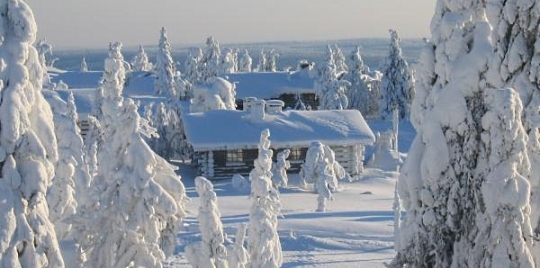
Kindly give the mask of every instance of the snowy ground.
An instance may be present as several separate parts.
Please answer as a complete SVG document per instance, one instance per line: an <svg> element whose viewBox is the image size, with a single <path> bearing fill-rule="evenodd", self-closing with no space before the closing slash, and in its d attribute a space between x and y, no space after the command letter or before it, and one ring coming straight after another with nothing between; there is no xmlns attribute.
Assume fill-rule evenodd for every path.
<svg viewBox="0 0 540 268"><path fill-rule="evenodd" d="M399 173L367 168L360 180L353 182L341 182L340 188L334 195L334 199L328 203L326 213L315 212L317 205L317 194L299 188L299 176L294 174L289 176L289 187L281 190L282 216L279 220L279 231L284 257L283 267L384 267L384 262L389 262L395 253L393 249L394 237L393 233L394 217L392 206L394 198L394 187ZM234 241L237 226L241 223L248 223L250 203L248 189L237 189L232 186L231 180L223 180L214 182L225 231L230 241ZM183 256L184 246L191 242L200 240L197 217L199 201L194 186L195 170L181 164L180 171L191 201L188 206L188 216L185 222L185 227L179 237L179 243L176 256L170 260L169 267L191 267ZM407 149L414 134L409 124L402 124L400 135L401 147ZM375 132L389 129L390 124L381 122L369 122Z"/></svg>

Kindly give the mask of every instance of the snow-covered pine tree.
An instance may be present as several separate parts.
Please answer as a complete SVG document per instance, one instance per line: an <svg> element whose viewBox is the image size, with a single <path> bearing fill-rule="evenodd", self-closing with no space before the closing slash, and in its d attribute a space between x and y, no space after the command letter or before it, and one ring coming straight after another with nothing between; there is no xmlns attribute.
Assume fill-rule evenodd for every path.
<svg viewBox="0 0 540 268"><path fill-rule="evenodd" d="M449 1L439 0L431 25L432 43L423 54L421 66L428 69L420 70L420 79L430 79L419 83L419 99L415 100L412 118L418 133L413 143L398 182L398 189L407 213L401 226L398 253L389 267L490 267L501 264L504 268L510 259L511 267L533 267L527 247L530 236L527 211L528 203L528 184L520 176L526 156L520 128L518 106L511 94L505 93L503 97L498 97L487 81L488 61L494 55L490 40L491 28L485 16L485 2L478 0L459 0ZM492 101L493 97L505 100ZM501 241L509 243L502 246Z"/></svg>
<svg viewBox="0 0 540 268"><path fill-rule="evenodd" d="M502 88L507 87L513 88L518 91L524 106L523 122L527 133L529 137L527 146L528 154L531 164L531 170L527 177L532 185L532 209L531 220L540 234L540 196L538 187L540 183L540 139L538 135L540 126L540 69L537 64L540 60L540 40L538 36L540 17L540 3L533 1L525 1L511 0L507 1L495 0L488 0L487 11L489 21L493 27L492 38L495 48L496 57L492 60L490 67L490 82L493 86Z"/></svg>
<svg viewBox="0 0 540 268"><path fill-rule="evenodd" d="M248 50L246 48L239 59L239 72L251 72L252 70L252 63L253 61L251 56L250 55Z"/></svg>
<svg viewBox="0 0 540 268"><path fill-rule="evenodd" d="M355 50L351 53L347 59L348 61L348 72L345 77L351 84L347 91L347 96L349 103L349 108L358 110L365 116L374 114L368 110L369 92L370 92L366 83L367 76L369 72L369 68L365 65L362 59L360 52L360 48L357 46Z"/></svg>
<svg viewBox="0 0 540 268"><path fill-rule="evenodd" d="M170 44L168 40L166 28L162 27L160 34L160 38L158 47L158 51L156 56L155 73L155 79L154 84L155 90L158 95L165 96L169 98L176 99L178 91L178 86L176 83L176 67L171 55L171 49Z"/></svg>
<svg viewBox="0 0 540 268"><path fill-rule="evenodd" d="M402 54L400 39L396 30L390 30L391 38L390 50L388 55L382 68L383 75L382 80L382 85L380 109L380 114L382 118L387 120L392 118L393 109L398 109L400 114L400 119L409 119L410 107L414 94L414 78L406 60L404 58Z"/></svg>
<svg viewBox="0 0 540 268"><path fill-rule="evenodd" d="M281 208L279 194L276 189L272 188L271 176L272 156L273 152L270 148L270 133L267 128L261 132L260 142L258 146L258 157L254 162L254 168L250 173L252 206L251 206L248 229L248 249L250 257L250 264L247 266L253 268L262 267L280 267L283 261L281 245L277 229L277 218L280 213Z"/></svg>
<svg viewBox="0 0 540 268"><path fill-rule="evenodd" d="M220 74L226 74L233 73L236 71L236 67L237 63L236 64L232 49L227 49L225 53L222 56L220 66L221 69Z"/></svg>
<svg viewBox="0 0 540 268"><path fill-rule="evenodd" d="M276 53L274 49L273 49L266 53L265 52L266 61L265 59L264 71L269 72L276 72L277 70L277 63L279 56L280 55Z"/></svg>
<svg viewBox="0 0 540 268"><path fill-rule="evenodd" d="M86 164L83 158L83 142L76 121L77 117L73 95L70 91L67 104L57 96L48 98L48 101L51 105L54 117L55 132L58 143L58 152L59 158L56 163L55 176L53 177L52 184L47 193L47 200L49 205L50 219L54 224L58 238L65 239L70 235L72 218L75 214L79 203L84 205L89 188L90 178Z"/></svg>
<svg viewBox="0 0 540 268"><path fill-rule="evenodd" d="M206 50L205 50L201 61L202 69L200 75L200 80L203 84L210 78L219 76L220 72L220 63L221 51L219 43L214 37L211 36L206 39Z"/></svg>
<svg viewBox="0 0 540 268"><path fill-rule="evenodd" d="M192 84L196 84L200 82L200 73L201 65L200 67L201 61L203 56L201 48L197 48L195 52L191 50L188 53L186 60L184 64L184 76L187 81Z"/></svg>
<svg viewBox="0 0 540 268"><path fill-rule="evenodd" d="M102 125L103 129L103 140L98 152L99 167L98 172L93 181L92 187L98 195L98 202L92 217L93 221L89 222L86 236L88 240L83 249L88 253L88 265L95 267L126 267L130 266L159 267L166 256L173 253L175 246L175 238L180 223L185 214L184 207L187 200L184 186L171 165L152 151L140 135L148 135L140 125L144 124L137 112L137 107L132 99L123 99L121 95L125 73L120 42L110 44L109 56L105 62L105 69L103 81L104 93Z"/></svg>
<svg viewBox="0 0 540 268"><path fill-rule="evenodd" d="M334 43L334 48L332 51L333 55L334 63L336 67L336 72L339 74L348 72L348 68L345 57L342 51L338 45L337 42L335 45Z"/></svg>
<svg viewBox="0 0 540 268"><path fill-rule="evenodd" d="M97 151L102 141L102 136L103 132L99 121L96 117L92 116L88 116L87 120L88 124L88 130L84 139L84 159L86 164L88 168L88 172L92 179L97 173L98 168Z"/></svg>
<svg viewBox="0 0 540 268"><path fill-rule="evenodd" d="M265 66L267 66L267 62L266 64L267 58L266 53L263 48L262 50L261 48L261 52L259 53L259 57L258 61L257 70L259 72L265 72Z"/></svg>
<svg viewBox="0 0 540 268"><path fill-rule="evenodd" d="M131 67L133 71L151 71L153 68L153 64L149 62L148 56L144 49L145 48L141 45L140 44L137 54L132 58L131 63Z"/></svg>
<svg viewBox="0 0 540 268"><path fill-rule="evenodd" d="M198 213L199 229L201 233L202 241L193 243L187 246L186 253L195 253L185 257L189 260L192 267L223 268L228 268L227 249L223 244L225 241L222 222L217 202L217 196L210 181L203 177L195 177L195 187L200 199Z"/></svg>
<svg viewBox="0 0 540 268"><path fill-rule="evenodd" d="M57 146L55 137L52 111L41 92L43 72L38 53L32 44L36 41L37 27L31 8L22 0L1 0L0 5L0 34L2 41L0 52L2 67L0 71L1 88L0 119L0 160L1 164L0 193L0 267L65 267L53 225L50 221L46 195L47 189L55 172L54 164L57 160Z"/></svg>
<svg viewBox="0 0 540 268"><path fill-rule="evenodd" d="M330 61L322 63L316 68L315 79L315 88L317 96L319 100L319 109L323 110L340 109L346 109L348 106L348 99L346 95L347 87L350 87L350 83L345 80L338 80L335 66L332 62L332 56L328 56Z"/></svg>
<svg viewBox="0 0 540 268"><path fill-rule="evenodd" d="M88 72L88 68L86 60L84 56L83 55L80 66L80 71L83 72Z"/></svg>

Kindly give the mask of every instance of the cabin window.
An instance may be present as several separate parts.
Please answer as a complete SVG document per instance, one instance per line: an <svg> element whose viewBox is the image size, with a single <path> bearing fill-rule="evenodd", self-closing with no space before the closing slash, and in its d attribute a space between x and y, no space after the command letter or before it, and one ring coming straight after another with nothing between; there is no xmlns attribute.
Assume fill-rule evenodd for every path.
<svg viewBox="0 0 540 268"><path fill-rule="evenodd" d="M290 154L288 159L291 160L304 160L304 159L306 155L307 150L306 149L298 148L292 148L294 149L290 149Z"/></svg>
<svg viewBox="0 0 540 268"><path fill-rule="evenodd" d="M227 163L242 163L243 161L243 155L242 150L228 150L227 153L226 160L227 158Z"/></svg>

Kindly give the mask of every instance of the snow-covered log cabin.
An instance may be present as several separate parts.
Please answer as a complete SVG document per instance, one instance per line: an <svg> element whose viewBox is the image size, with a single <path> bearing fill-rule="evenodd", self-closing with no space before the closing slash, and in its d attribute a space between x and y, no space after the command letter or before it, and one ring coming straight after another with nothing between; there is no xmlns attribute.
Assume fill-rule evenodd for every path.
<svg viewBox="0 0 540 268"><path fill-rule="evenodd" d="M197 166L199 174L211 179L219 179L230 178L235 174L248 175L253 167L253 162L257 155L257 148L261 131L268 128L270 132L271 147L274 151L274 159L278 152L284 149L291 149L289 159L291 166L290 172L298 172L304 160L309 145L314 141L319 141L330 146L335 151L337 161L353 176L359 174L363 171L364 150L366 145L373 144L375 140L375 136L358 110L336 110L302 111L294 110L282 111L283 102L278 100L267 101L250 99L248 103L244 104L244 110L214 110L201 113L185 113L182 117L187 142L193 151L193 164Z"/></svg>

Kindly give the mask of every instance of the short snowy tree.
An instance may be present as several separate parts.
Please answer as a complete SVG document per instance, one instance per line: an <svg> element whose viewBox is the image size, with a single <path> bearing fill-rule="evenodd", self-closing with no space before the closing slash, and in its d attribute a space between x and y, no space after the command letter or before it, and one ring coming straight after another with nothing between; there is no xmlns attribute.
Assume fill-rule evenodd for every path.
<svg viewBox="0 0 540 268"><path fill-rule="evenodd" d="M248 267L249 261L249 253L244 246L245 237L247 228L247 224L244 223L239 225L235 238L235 242L227 247L227 251L228 263L230 268L243 268Z"/></svg>
<svg viewBox="0 0 540 268"><path fill-rule="evenodd" d="M97 173L98 167L97 152L98 148L101 143L102 139L102 130L101 125L96 117L92 116L88 116L87 120L88 126L89 124L88 130L84 139L84 158L89 174L92 179Z"/></svg>
<svg viewBox="0 0 540 268"><path fill-rule="evenodd" d="M213 36L207 38L205 51L201 60L201 66L202 70L200 74L200 81L204 83L205 82L212 77L217 77L220 73L220 65L221 51L219 43Z"/></svg>
<svg viewBox="0 0 540 268"><path fill-rule="evenodd" d="M87 63L85 57L83 57L81 61L80 67L80 71L83 72L88 72L88 68Z"/></svg>
<svg viewBox="0 0 540 268"><path fill-rule="evenodd" d="M266 61L267 61L266 53L265 53L264 49L261 49L261 53L260 51L259 56L257 67L257 71L260 72L264 72L267 65Z"/></svg>
<svg viewBox="0 0 540 268"><path fill-rule="evenodd" d="M290 167L290 162L286 159L288 158L290 154L290 150L289 149L285 149L277 154L277 162L273 164L272 170L273 168L272 177L272 182L275 187L276 188L283 187L287 187L288 183L288 180L287 171Z"/></svg>
<svg viewBox="0 0 540 268"><path fill-rule="evenodd" d="M192 267L224 268L228 268L227 249L223 244L225 240L224 236L223 227L220 217L221 217L217 202L217 196L210 181L203 177L195 177L195 187L200 199L200 203L198 212L199 228L201 235L202 241L189 244L190 249L186 249L186 252L196 254L185 257L189 260Z"/></svg>
<svg viewBox="0 0 540 268"><path fill-rule="evenodd" d="M252 70L252 63L253 61L247 49L245 49L241 56L239 60L239 72L251 72Z"/></svg>
<svg viewBox="0 0 540 268"><path fill-rule="evenodd" d="M0 160L1 164L0 191L0 267L65 267L53 225L50 220L46 195L47 189L55 172L54 164L57 160L57 150L52 111L42 94L43 67L40 62L38 53L32 45L36 40L37 27L31 8L22 0L0 1L0 18L1 22L0 33L2 41L0 48L0 59L2 66L0 73L1 96L0 111Z"/></svg>
<svg viewBox="0 0 540 268"><path fill-rule="evenodd" d="M144 48L141 44L137 53L132 59L131 62L131 67L133 71L151 71L153 68L153 64L149 62L148 56L144 49Z"/></svg>
<svg viewBox="0 0 540 268"><path fill-rule="evenodd" d="M186 60L184 64L184 77L189 83L194 84L201 82L201 63L203 56L202 49L198 48L197 47L196 52L190 50L188 53Z"/></svg>
<svg viewBox="0 0 540 268"><path fill-rule="evenodd" d="M511 91L501 92L489 87L487 79L490 58L494 57L490 38L491 28L485 16L485 4L481 1L465 0L441 1L437 3L431 27L432 41L423 54L419 72L420 82L411 117L418 133L412 145L398 181L398 190L407 214L401 224L398 253L389 267L534 267L529 249L531 232L528 213L529 185L520 173L527 170L527 156L517 95Z"/></svg>
<svg viewBox="0 0 540 268"><path fill-rule="evenodd" d="M265 59L264 71L269 72L276 72L277 70L277 63L279 56L275 51L273 49L265 53L266 61Z"/></svg>
<svg viewBox="0 0 540 268"><path fill-rule="evenodd" d="M336 109L346 109L348 106L348 99L346 95L346 91L350 84L347 80L338 80L336 72L335 65L328 62L320 64L316 69L315 78L315 88L317 96L319 100L319 109L327 110Z"/></svg>
<svg viewBox="0 0 540 268"><path fill-rule="evenodd" d="M279 236L277 232L277 218L280 214L281 205L280 204L279 193L272 187L271 176L272 156L273 152L270 148L270 133L268 129L262 131L258 148L258 157L254 162L254 168L250 173L252 203L250 212L248 230L248 250L250 257L250 263L247 267L281 267L283 260L282 251Z"/></svg>
<svg viewBox="0 0 540 268"><path fill-rule="evenodd" d="M171 47L168 38L166 30L164 26L161 30L159 43L158 47L158 51L156 56L155 73L155 78L154 87L157 94L162 96L166 96L170 98L176 99L178 91L178 86L176 83L176 66L172 58L171 53Z"/></svg>
<svg viewBox="0 0 540 268"><path fill-rule="evenodd" d="M409 119L410 107L414 94L414 78L406 60L403 58L400 41L397 31L390 29L391 37L390 51L382 68L383 75L382 80L382 87L381 96L380 113L383 119L392 119L392 114L394 109L398 109L400 113L400 119Z"/></svg>
<svg viewBox="0 0 540 268"><path fill-rule="evenodd" d="M40 62L43 74L43 86L47 88L51 88L52 87L52 83L49 75L48 72L46 57L47 54L51 55L53 47L49 44L43 39L36 44L36 48L39 56L39 62Z"/></svg>
<svg viewBox="0 0 540 268"><path fill-rule="evenodd" d="M137 107L132 99L123 99L121 95L125 73L121 50L121 44L117 42L110 45L109 56L106 60L103 82L104 99L102 105L103 115L101 120L103 128L103 139L98 151L99 169L92 186L98 199L92 219L88 224L85 236L88 240L83 248L88 253L88 265L95 267L126 267L130 266L159 267L166 256L173 253L175 246L175 237L182 219L185 214L184 207L187 200L184 186L169 163L154 153L140 135L150 135L142 127L145 123L137 112Z"/></svg>
<svg viewBox="0 0 540 268"><path fill-rule="evenodd" d="M220 73L223 74L227 74L236 72L236 68L237 64L236 60L234 56L234 53L232 49L227 49L227 50L222 56L220 65L221 69Z"/></svg>
<svg viewBox="0 0 540 268"><path fill-rule="evenodd" d="M308 149L305 162L302 166L300 173L302 185L306 187L307 183L313 183L315 189L319 195L317 211L323 213L326 209L326 201L332 198L332 192L338 188L338 179L351 178L344 169L335 159L335 153L326 145L320 142L313 142Z"/></svg>

